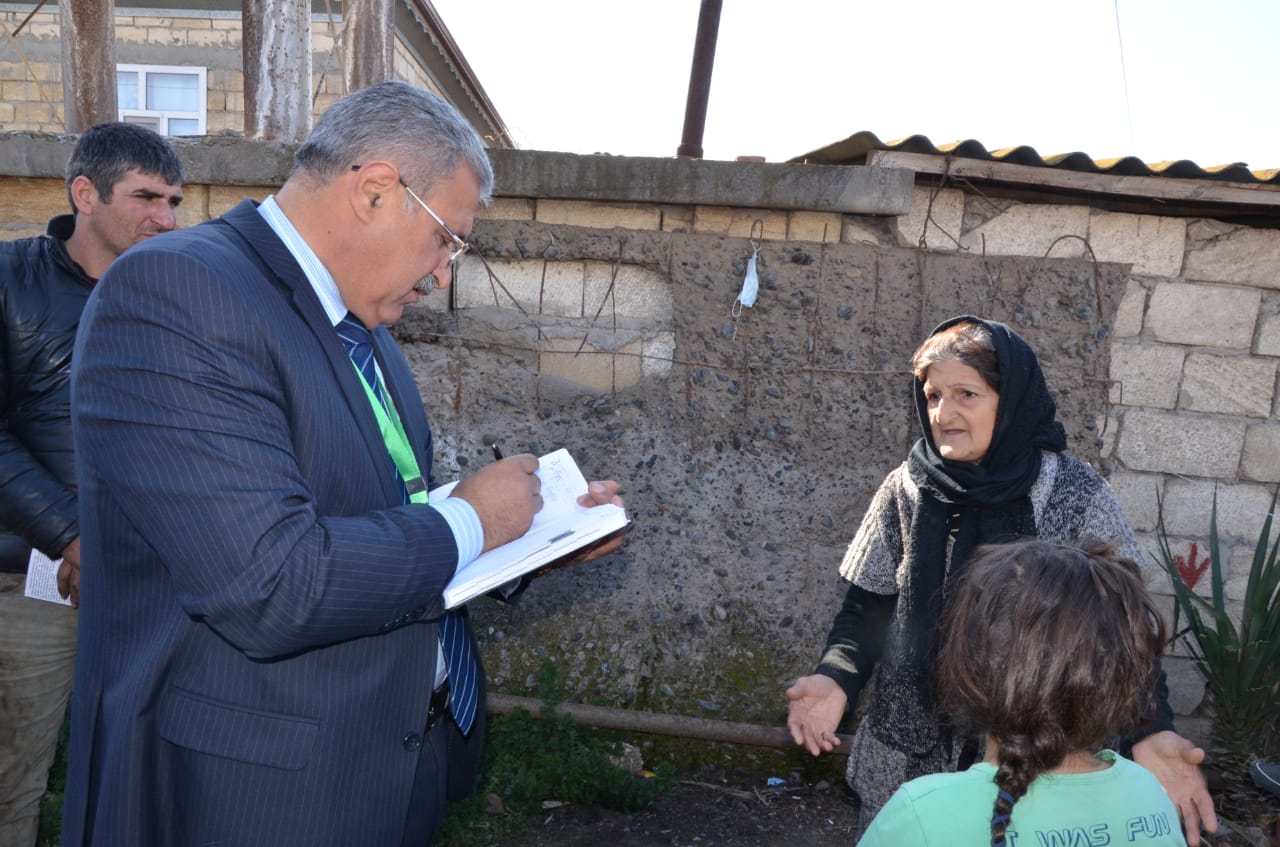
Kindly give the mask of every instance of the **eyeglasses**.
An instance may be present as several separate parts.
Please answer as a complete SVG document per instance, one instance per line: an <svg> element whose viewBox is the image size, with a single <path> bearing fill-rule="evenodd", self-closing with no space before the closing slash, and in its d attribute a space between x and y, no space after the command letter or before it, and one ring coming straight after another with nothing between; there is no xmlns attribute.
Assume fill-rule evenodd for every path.
<svg viewBox="0 0 1280 847"><path fill-rule="evenodd" d="M448 256L448 261L451 265L464 254L470 250L471 245L459 236L407 185L402 176L397 175L399 182L406 191L431 217L435 221L451 240L455 246ZM351 171L359 171L362 165L356 164L351 166Z"/></svg>
<svg viewBox="0 0 1280 847"><path fill-rule="evenodd" d="M470 249L469 243L464 240L452 231L450 227L404 182L403 178L400 178L400 183L411 197L420 204L425 211L429 214L454 243L455 247L448 256L448 262L451 264Z"/></svg>

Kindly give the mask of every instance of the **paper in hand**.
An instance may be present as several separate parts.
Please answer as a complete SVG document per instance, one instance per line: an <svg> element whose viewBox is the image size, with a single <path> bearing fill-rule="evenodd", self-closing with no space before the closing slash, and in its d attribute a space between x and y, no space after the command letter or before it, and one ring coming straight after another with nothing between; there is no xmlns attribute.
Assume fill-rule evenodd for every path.
<svg viewBox="0 0 1280 847"><path fill-rule="evenodd" d="M38 550L33 549L29 561L24 593L26 597L70 606L71 602L69 598L62 598L58 592L57 575L62 560L51 560Z"/></svg>

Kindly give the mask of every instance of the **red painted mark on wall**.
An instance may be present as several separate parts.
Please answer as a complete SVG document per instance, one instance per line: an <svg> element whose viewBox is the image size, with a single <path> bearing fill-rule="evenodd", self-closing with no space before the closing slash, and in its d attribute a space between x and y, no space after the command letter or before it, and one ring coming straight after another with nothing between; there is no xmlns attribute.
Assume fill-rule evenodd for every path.
<svg viewBox="0 0 1280 847"><path fill-rule="evenodd" d="M1198 551L1197 542L1190 542L1188 556L1184 557L1179 555L1174 555L1174 561L1181 579L1188 588L1193 589L1210 565L1210 559L1207 555L1197 563Z"/></svg>

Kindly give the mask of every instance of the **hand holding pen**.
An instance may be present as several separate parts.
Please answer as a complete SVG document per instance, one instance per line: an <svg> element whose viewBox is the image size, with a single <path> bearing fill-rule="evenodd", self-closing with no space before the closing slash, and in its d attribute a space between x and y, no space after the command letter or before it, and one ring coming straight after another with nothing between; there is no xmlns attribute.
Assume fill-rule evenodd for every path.
<svg viewBox="0 0 1280 847"><path fill-rule="evenodd" d="M579 505L588 508L599 505L612 504L625 509L625 503L619 495L619 484L612 480L590 481L587 492L577 498ZM626 530L624 529L572 554L556 563L555 566L588 561L613 552L620 547ZM504 458L496 437L485 436L485 441L490 446L495 462L502 462Z"/></svg>
<svg viewBox="0 0 1280 847"><path fill-rule="evenodd" d="M619 487L617 483L611 480L604 481L593 481L589 483L587 493L582 495L578 499L579 504L585 507L589 507L597 505L610 504L625 508L622 498L618 495ZM501 461L505 458L495 438L488 440L495 461Z"/></svg>
<svg viewBox="0 0 1280 847"><path fill-rule="evenodd" d="M449 496L463 498L475 511L484 532L482 551L487 551L522 536L528 529L534 515L542 509L541 481L537 475L538 461L533 455L523 454L482 466L473 474L460 480ZM495 441L489 446L498 453Z"/></svg>

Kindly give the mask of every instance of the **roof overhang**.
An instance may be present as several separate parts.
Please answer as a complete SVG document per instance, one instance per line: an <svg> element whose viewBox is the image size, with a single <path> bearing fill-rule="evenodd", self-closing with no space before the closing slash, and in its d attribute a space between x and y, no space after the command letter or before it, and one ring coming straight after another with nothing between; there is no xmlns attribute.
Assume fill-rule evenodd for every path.
<svg viewBox="0 0 1280 847"><path fill-rule="evenodd" d="M1234 164L1205 169L1188 160L1148 165L1133 157L1097 161L1080 152L1043 158L1029 146L990 151L974 140L936 147L923 135L892 142L881 142L873 133L861 132L791 161L821 164L856 164L913 171L918 183L966 188L986 196L1040 203L1075 203L1118 211L1180 217L1207 217L1269 227L1280 227L1280 171L1250 172L1244 165Z"/></svg>

